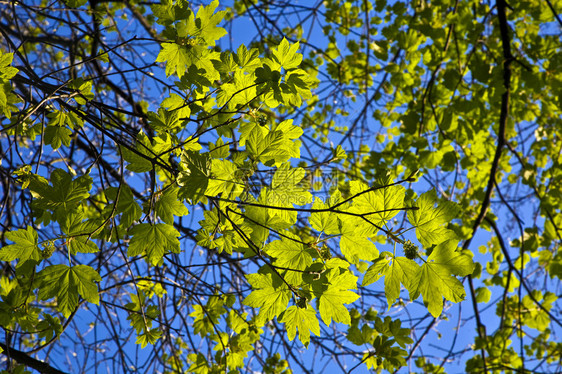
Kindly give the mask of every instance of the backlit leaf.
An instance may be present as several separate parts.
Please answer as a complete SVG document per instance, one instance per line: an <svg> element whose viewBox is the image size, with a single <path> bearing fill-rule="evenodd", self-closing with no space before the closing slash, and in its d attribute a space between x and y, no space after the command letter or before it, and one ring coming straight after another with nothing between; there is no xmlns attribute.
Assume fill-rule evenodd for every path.
<svg viewBox="0 0 562 374"><path fill-rule="evenodd" d="M269 273L263 274L258 273L256 274L247 274L246 278L254 290L243 301L244 304L255 308L261 308L256 321L257 326L262 326L268 321L274 318L284 311L287 307L291 294L286 285L279 279L277 275Z"/></svg>
<svg viewBox="0 0 562 374"><path fill-rule="evenodd" d="M358 299L359 295L348 289L356 289L356 285L357 277L350 272L347 271L339 275L333 276L330 280L327 289L320 294L318 304L321 317L324 323L328 326L330 326L332 320L335 322L340 322L346 324L350 324L351 321L349 311L349 309L343 305L352 303Z"/></svg>
<svg viewBox="0 0 562 374"><path fill-rule="evenodd" d="M129 243L128 252L128 256L134 256L146 254L147 258L147 262L155 266L161 263L164 254L171 252L176 253L180 253L180 244L178 238L180 235L173 226L166 224L153 224L143 223L135 226L128 231L132 237Z"/></svg>
<svg viewBox="0 0 562 374"><path fill-rule="evenodd" d="M20 229L16 231L11 231L6 233L6 239L13 242L14 244L3 246L0 250L0 260L5 261L12 261L19 259L18 266L29 260L33 260L39 263L42 259L41 252L38 245L38 236L33 227L29 226L25 229Z"/></svg>
<svg viewBox="0 0 562 374"><path fill-rule="evenodd" d="M42 300L47 300L56 297L59 310L68 318L78 305L80 295L87 301L95 304L99 304L99 298L98 289L96 282L102 281L100 276L92 267L85 265L77 265L70 267L66 265L51 265L42 270L37 276L40 285L38 297Z"/></svg>
<svg viewBox="0 0 562 374"><path fill-rule="evenodd" d="M162 194L155 204L156 213L165 223L169 224L173 224L175 217L183 216L188 214L190 212L188 210L182 202L178 200L177 196L178 192L178 188L174 186L174 187L169 188L164 192Z"/></svg>
<svg viewBox="0 0 562 374"><path fill-rule="evenodd" d="M295 338L298 328L299 336L299 340L306 346L308 346L310 339L310 332L311 332L318 336L320 335L320 328L318 319L316 315L316 311L310 307L302 308L293 305L284 312L279 320L279 322L286 324L287 334L290 341L291 341Z"/></svg>
<svg viewBox="0 0 562 374"><path fill-rule="evenodd" d="M437 200L437 196L435 190L429 190L418 198L414 205L419 208L416 210L409 210L407 215L409 220L416 228L416 235L421 244L425 247L442 243L447 240L456 238L456 234L445 227L450 221L456 217L460 209L454 202L446 201L442 202L436 207L434 206Z"/></svg>

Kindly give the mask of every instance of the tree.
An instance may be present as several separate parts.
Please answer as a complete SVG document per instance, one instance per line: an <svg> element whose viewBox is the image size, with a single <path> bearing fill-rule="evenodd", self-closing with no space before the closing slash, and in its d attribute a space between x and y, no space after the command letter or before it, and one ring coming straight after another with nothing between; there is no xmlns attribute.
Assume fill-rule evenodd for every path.
<svg viewBox="0 0 562 374"><path fill-rule="evenodd" d="M0 9L0 94L2 165L0 323L5 334L1 344L7 372L184 372L207 373L242 372L423 372L560 372L560 294L562 229L561 114L562 63L560 2L482 2L463 0L452 2L321 1L309 2L242 0L226 2L66 0L4 3Z"/></svg>

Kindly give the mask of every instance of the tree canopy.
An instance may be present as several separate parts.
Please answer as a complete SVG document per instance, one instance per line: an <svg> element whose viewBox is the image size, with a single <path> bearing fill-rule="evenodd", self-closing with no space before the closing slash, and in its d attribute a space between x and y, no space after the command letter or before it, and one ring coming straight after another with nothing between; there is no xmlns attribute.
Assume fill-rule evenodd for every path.
<svg viewBox="0 0 562 374"><path fill-rule="evenodd" d="M1 199L0 356L6 373L41 372L283 373L390 372L548 373L562 371L560 280L562 273L562 26L560 1L457 1L317 0L145 1L131 0L4 1L0 6L0 163Z"/></svg>

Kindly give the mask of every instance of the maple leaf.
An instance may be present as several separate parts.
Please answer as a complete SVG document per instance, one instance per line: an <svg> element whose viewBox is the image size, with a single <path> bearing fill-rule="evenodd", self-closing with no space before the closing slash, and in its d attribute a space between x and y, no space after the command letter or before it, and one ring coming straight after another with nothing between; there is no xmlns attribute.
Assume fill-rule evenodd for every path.
<svg viewBox="0 0 562 374"><path fill-rule="evenodd" d="M268 321L274 318L286 309L290 298L291 294L285 283L276 275L269 273L264 274L258 273L245 275L254 290L243 300L243 304L256 308L261 308L256 321L257 326L262 326Z"/></svg>
<svg viewBox="0 0 562 374"><path fill-rule="evenodd" d="M177 197L178 193L178 188L174 186L167 189L161 194L160 198L156 201L155 206L156 214L166 223L170 225L174 223L174 216L183 216L189 214L189 211L181 201L179 201Z"/></svg>
<svg viewBox="0 0 562 374"><path fill-rule="evenodd" d="M414 280L415 280L421 268L412 260L402 257L395 257L392 261L391 265L384 268L385 282L385 292L387 299L388 308L390 308L394 303L396 299L400 297L400 285L403 284L410 293L411 296L416 296L417 284Z"/></svg>
<svg viewBox="0 0 562 374"><path fill-rule="evenodd" d="M332 275L337 269L330 271L329 282L327 288L319 294L318 308L322 319L325 324L329 327L332 320L346 324L350 324L351 320L349 310L343 305L352 303L358 299L360 295L348 290L356 288L357 277L348 271L338 275Z"/></svg>
<svg viewBox="0 0 562 374"><path fill-rule="evenodd" d="M139 131L137 135L136 143L134 147L135 151L124 146L119 148L124 159L129 163L126 167L128 170L139 173L146 172L153 169L153 164L151 160L156 156L156 152L154 152L150 139L145 135L143 131Z"/></svg>
<svg viewBox="0 0 562 374"><path fill-rule="evenodd" d="M296 52L300 45L298 41L291 46L285 37L283 39L277 48L272 49L273 59L276 63L271 66L277 69L279 68L283 68L287 70L298 67L302 61L303 55Z"/></svg>
<svg viewBox="0 0 562 374"><path fill-rule="evenodd" d="M369 229L363 228L364 222L360 221L359 225L357 221L348 219L342 220L340 218L340 231L342 235L340 241L340 250L349 262L356 264L361 260L371 261L379 256L379 252L374 243L373 243L365 237L365 231Z"/></svg>
<svg viewBox="0 0 562 374"><path fill-rule="evenodd" d="M366 192L369 189L367 185L360 181L350 181L350 192L353 197L353 212L361 213L365 215L370 221L379 226L383 226L386 222L396 215L404 205L405 190L403 186L397 185L376 189L372 191Z"/></svg>
<svg viewBox="0 0 562 374"><path fill-rule="evenodd" d="M306 174L303 168L292 168L288 162L278 167L271 181L271 196L275 195L279 203L285 203L292 207L292 204L303 205L310 203L312 200L312 195L308 190L308 185L303 183Z"/></svg>
<svg viewBox="0 0 562 374"><path fill-rule="evenodd" d="M15 76L19 70L16 68L11 66L13 59L13 53L5 53L2 51L0 51L0 79L9 80Z"/></svg>
<svg viewBox="0 0 562 374"><path fill-rule="evenodd" d="M214 13L219 4L219 0L215 0L205 7L201 6L197 13L197 18L196 25L199 31L199 37L203 39L208 46L215 46L215 41L227 34L226 30L224 28L215 26L222 21L227 12L225 11L221 11Z"/></svg>
<svg viewBox="0 0 562 374"><path fill-rule="evenodd" d="M472 273L474 269L474 264L470 256L465 253L456 250L458 241L450 240L438 245L433 251L416 276L413 283L417 285L417 291L421 293L424 303L427 307L430 313L436 318L441 314L443 307L443 297L446 299L456 303L463 300L466 295L463 285L454 275L465 276Z"/></svg>
<svg viewBox="0 0 562 374"><path fill-rule="evenodd" d="M84 253L94 253L99 251L99 249L95 243L88 238L89 234L94 233L98 226L90 221L84 221L84 215L80 208L74 211L68 212L61 223L61 229L67 236L67 243L68 248L73 255L79 252Z"/></svg>
<svg viewBox="0 0 562 374"><path fill-rule="evenodd" d="M182 164L186 170L180 173L178 179L178 185L181 187L178 193L178 197L191 200L192 204L195 204L200 201L206 202L205 193L209 183L209 179L211 163L208 153L201 153L190 150L185 150L181 156Z"/></svg>
<svg viewBox="0 0 562 374"><path fill-rule="evenodd" d="M194 64L198 67L204 67L198 65L202 64L209 65L207 64L212 64L210 61L206 62L202 61L201 57L206 53L205 47L197 45L189 46L180 45L176 43L162 43L162 49L159 53L156 59L156 62L166 62L165 72L167 77L175 73L181 79L183 75L187 72L187 68L193 64Z"/></svg>
<svg viewBox="0 0 562 374"><path fill-rule="evenodd" d="M128 185L124 184L120 188L116 187L110 187L105 190L105 194L108 200L113 200L114 201L118 199L115 209L115 214L122 214L120 223L126 228L130 227L132 224L140 218L142 214L142 210L139 204L135 200L132 191ZM109 214L114 210L114 204L105 206L104 213Z"/></svg>
<svg viewBox="0 0 562 374"><path fill-rule="evenodd" d="M33 227L29 226L25 229L20 229L16 231L7 232L5 236L7 240L12 241L14 244L4 246L0 250L0 260L5 261L12 261L19 259L18 267L19 266L28 260L33 260L39 263L42 259L41 252L38 245L38 237L37 233Z"/></svg>
<svg viewBox="0 0 562 374"><path fill-rule="evenodd" d="M130 241L128 251L128 256L134 256L146 253L148 262L155 266L161 262L164 255L168 251L176 253L180 253L180 244L178 238L180 235L173 226L166 224L153 224L144 223L135 226L129 230L129 235L133 236Z"/></svg>
<svg viewBox="0 0 562 374"><path fill-rule="evenodd" d="M287 161L290 157L289 151L282 147L284 140L283 131L278 131L270 132L265 135L258 129L254 128L250 133L246 141L246 148L247 150L254 160L260 161L266 165L270 165L274 163L279 163Z"/></svg>
<svg viewBox="0 0 562 374"><path fill-rule="evenodd" d="M304 205L312 202L312 195L308 190L308 186L302 182L305 176L305 171L301 168L292 168L288 162L278 167L272 179L271 188L263 188L260 198L265 204L277 207L292 207L295 205ZM292 224L296 222L297 212L295 211L280 209L271 209L271 214L279 216L284 221Z"/></svg>
<svg viewBox="0 0 562 374"><path fill-rule="evenodd" d="M254 83L255 77L249 74L245 74L241 69L236 69L231 81L222 85L221 88L224 94L220 96L222 100L217 103L220 105L224 105L228 100L228 107L232 109L236 108L239 105L244 106L256 99L257 95L256 85Z"/></svg>
<svg viewBox="0 0 562 374"><path fill-rule="evenodd" d="M84 199L90 196L89 191L91 188L93 180L89 175L83 175L73 180L72 175L61 169L56 169L51 174L51 180L52 186L42 186L41 190L37 199L32 202L32 206L35 208L54 210L56 219L62 221L68 213L76 209L77 204Z"/></svg>
<svg viewBox="0 0 562 374"><path fill-rule="evenodd" d="M234 199L243 192L245 185L238 180L237 175L237 166L232 162L228 160L223 160L213 159L211 162L211 176L213 177L208 180L208 186L205 192L205 195L210 196L217 196L221 193L224 198Z"/></svg>
<svg viewBox="0 0 562 374"><path fill-rule="evenodd" d="M426 192L419 197L415 204L419 208L416 210L409 210L407 214L409 222L416 227L416 235L421 244L425 247L439 244L449 239L454 239L457 237L454 231L450 230L445 227L450 221L456 217L460 210L459 206L456 203L448 201L440 202L438 206L434 207L437 200L436 191L432 189Z"/></svg>
<svg viewBox="0 0 562 374"><path fill-rule="evenodd" d="M383 276L386 268L391 261L385 256L382 255L372 263L367 270L365 274L362 282L362 286L367 286L377 281Z"/></svg>
<svg viewBox="0 0 562 374"><path fill-rule="evenodd" d="M312 213L309 219L311 227L320 232L323 232L329 235L340 233L339 229L337 216L334 212L326 211L326 212ZM339 202L341 194L337 189L327 203L322 202L321 198L316 198L312 208L317 210L321 210L331 208L329 207L336 204Z"/></svg>
<svg viewBox="0 0 562 374"><path fill-rule="evenodd" d="M49 265L37 275L39 284L39 290L38 297L42 300L47 300L51 298L56 297L59 309L67 319L78 305L80 295L87 301L99 305L99 295L96 283L102 280L97 271L86 265L78 265L70 267L66 265Z"/></svg>
<svg viewBox="0 0 562 374"><path fill-rule="evenodd" d="M298 328L299 336L299 340L306 346L308 346L310 339L310 332L311 332L318 336L320 335L320 328L318 319L316 315L316 311L308 306L304 308L300 308L294 305L283 312L279 319L279 322L285 323L288 337L290 341L294 340Z"/></svg>
<svg viewBox="0 0 562 374"><path fill-rule="evenodd" d="M159 4L155 4L150 7L153 13L157 18L157 23L165 26L173 24L176 21L188 18L192 11L189 10L187 1L183 0L177 0L175 3L171 0L161 0Z"/></svg>
<svg viewBox="0 0 562 374"><path fill-rule="evenodd" d="M262 207L248 205L245 209L245 215L248 219L244 222L252 228L251 238L254 243L261 243L265 242L269 235L270 229L281 230L290 227L290 223L285 222L280 216L273 214L274 210ZM266 205L266 202L262 198L263 195L260 195L260 200L257 201L258 204ZM255 200L251 199L245 202L253 203L256 202Z"/></svg>
<svg viewBox="0 0 562 374"><path fill-rule="evenodd" d="M146 347L147 343L153 345L162 335L162 331L158 328L153 328L155 329L150 329L143 332L137 335L136 341L135 343L141 345L141 349Z"/></svg>
<svg viewBox="0 0 562 374"><path fill-rule="evenodd" d="M283 232L283 236L281 240L276 240L269 243L265 246L264 251L269 255L275 258L274 265L286 269L285 275L285 279L288 283L298 285L302 283L302 271L304 270L313 263L313 259L307 247L302 243L300 238L289 232Z"/></svg>
<svg viewBox="0 0 562 374"><path fill-rule="evenodd" d="M45 130L44 139L46 144L51 145L52 149L57 149L61 147L61 145L70 146L72 131L66 127L52 126L48 126Z"/></svg>
<svg viewBox="0 0 562 374"><path fill-rule="evenodd" d="M189 117L191 113L189 106L186 103L185 99L175 93L171 93L169 97L163 100L161 107L167 109L167 111L176 114L176 119L181 119ZM193 69L197 69L194 65ZM196 145L198 143L192 142ZM178 124L181 126L181 123ZM188 72L189 75L189 69Z"/></svg>
<svg viewBox="0 0 562 374"><path fill-rule="evenodd" d="M236 53L234 57L235 62L247 72L253 72L256 67L260 66L261 63L259 57L259 52L257 48L252 48L249 52L245 45L241 44L238 48Z"/></svg>

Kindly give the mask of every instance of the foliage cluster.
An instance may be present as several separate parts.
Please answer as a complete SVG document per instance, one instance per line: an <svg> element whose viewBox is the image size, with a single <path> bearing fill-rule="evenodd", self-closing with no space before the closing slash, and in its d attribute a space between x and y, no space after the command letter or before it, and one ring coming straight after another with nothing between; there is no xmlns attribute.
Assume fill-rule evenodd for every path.
<svg viewBox="0 0 562 374"><path fill-rule="evenodd" d="M346 373L360 368L393 372L406 366L424 373L465 370L472 373L557 371L561 369L560 306L556 304L562 275L562 201L561 134L562 54L558 3L529 1L513 4L467 0L426 2L327 0L301 6L290 1L237 0L227 4L162 0L159 4L130 1L69 0L49 2L13 2L0 8L0 26L1 214L0 324L6 335L2 348L10 372L21 372L26 367L42 372L80 371L225 373L261 371L266 373L321 372L330 364ZM75 353L66 368L53 362L70 350ZM449 348L430 348L441 338Z"/></svg>

